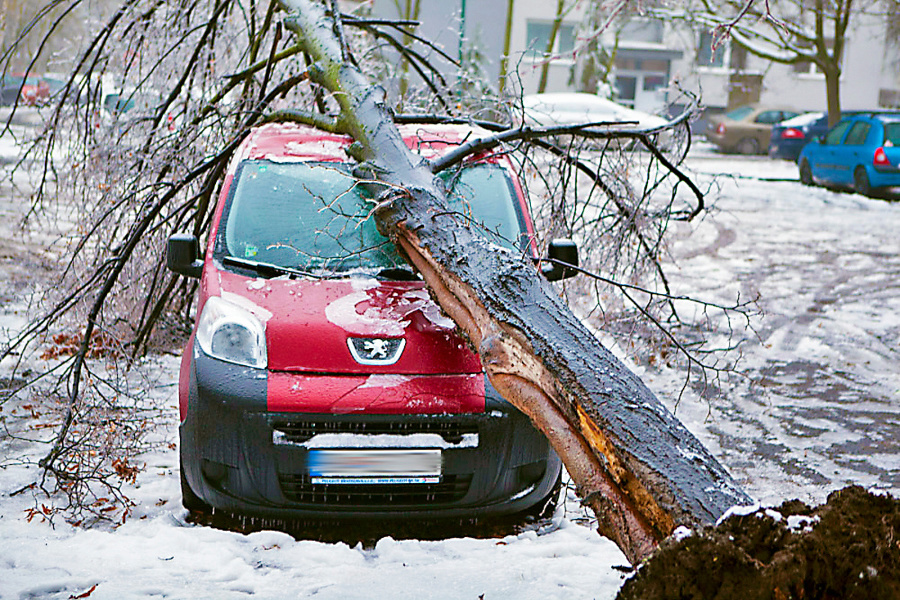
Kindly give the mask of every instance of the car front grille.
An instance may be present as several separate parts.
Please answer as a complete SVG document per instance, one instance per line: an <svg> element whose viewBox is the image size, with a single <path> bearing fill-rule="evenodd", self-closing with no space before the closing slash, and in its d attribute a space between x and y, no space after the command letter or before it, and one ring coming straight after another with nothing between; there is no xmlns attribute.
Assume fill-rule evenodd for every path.
<svg viewBox="0 0 900 600"><path fill-rule="evenodd" d="M331 507L388 506L392 507L450 503L462 499L467 493L472 480L472 475L445 475L440 483L430 484L313 484L308 475L279 474L279 481L285 498L292 502L320 505Z"/></svg>
<svg viewBox="0 0 900 600"><path fill-rule="evenodd" d="M348 433L370 435L390 434L397 435L407 435L427 433L440 435L447 443L457 444L462 441L464 435L478 433L477 423L467 423L449 420L413 420L405 416L403 420L361 421L340 420L328 421L306 420L279 421L272 424L274 430L283 434L287 442L298 444L309 441L314 435Z"/></svg>

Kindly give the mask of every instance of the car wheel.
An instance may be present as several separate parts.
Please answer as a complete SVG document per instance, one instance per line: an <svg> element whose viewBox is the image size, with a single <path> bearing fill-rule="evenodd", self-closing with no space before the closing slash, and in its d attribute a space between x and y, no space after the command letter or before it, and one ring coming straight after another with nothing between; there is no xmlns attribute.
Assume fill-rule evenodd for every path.
<svg viewBox="0 0 900 600"><path fill-rule="evenodd" d="M759 153L759 144L757 140L753 138L742 138L735 147L738 153L745 155L753 155Z"/></svg>
<svg viewBox="0 0 900 600"><path fill-rule="evenodd" d="M542 499L531 507L523 511L522 514L531 519L548 519L552 518L561 499L564 501L563 490L564 486L561 471L551 491Z"/></svg>
<svg viewBox="0 0 900 600"><path fill-rule="evenodd" d="M210 513L212 512L210 505L197 496L191 488L184 474L183 459L180 459L180 480L182 496L182 505L191 512Z"/></svg>
<svg viewBox="0 0 900 600"><path fill-rule="evenodd" d="M814 185L811 169L808 162L805 159L801 164L799 168L799 175L800 181L803 185L810 186Z"/></svg>
<svg viewBox="0 0 900 600"><path fill-rule="evenodd" d="M872 193L872 189L866 172L863 166L858 166L854 172L854 188L859 194L869 197Z"/></svg>

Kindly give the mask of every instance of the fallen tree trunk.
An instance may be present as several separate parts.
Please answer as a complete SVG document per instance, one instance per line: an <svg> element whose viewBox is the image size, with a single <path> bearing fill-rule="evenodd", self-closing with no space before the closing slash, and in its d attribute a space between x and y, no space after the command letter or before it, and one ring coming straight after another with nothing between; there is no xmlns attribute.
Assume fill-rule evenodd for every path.
<svg viewBox="0 0 900 600"><path fill-rule="evenodd" d="M638 562L679 525L694 526L711 523L733 505L751 502L719 463L630 370L615 358L560 300L550 284L521 256L496 248L447 208L444 192L429 162L409 151L392 120L383 91L369 82L350 62L340 34L340 22L327 17L322 7L310 0L283 0L283 5L295 14L287 25L296 32L314 64L310 76L334 95L342 110L334 128L354 137L353 154L361 163L358 176L375 182L379 203L375 214L380 230L396 242L423 277L440 307L454 320L479 354L492 384L510 402L528 415L549 439L575 481L579 495L598 517L600 533L615 541L632 563Z"/></svg>

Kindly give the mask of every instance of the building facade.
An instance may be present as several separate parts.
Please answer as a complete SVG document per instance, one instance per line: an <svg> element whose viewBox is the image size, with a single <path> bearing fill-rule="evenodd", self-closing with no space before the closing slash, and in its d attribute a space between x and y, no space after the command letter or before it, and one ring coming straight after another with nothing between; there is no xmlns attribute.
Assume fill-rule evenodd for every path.
<svg viewBox="0 0 900 600"><path fill-rule="evenodd" d="M686 21L620 15L609 23L598 40L613 68L607 80L615 101L651 113L673 112L681 104L678 88L697 95L711 113L752 102L793 105L797 110L826 110L825 76L811 63L793 65L776 63L755 56L728 40L716 41L710 26L692 24ZM556 14L556 3L539 0L527 0L474 2L470 0L421 0L420 32L442 44L448 52L456 56L462 34L463 44L477 44L484 57L485 71L499 79L509 5L512 9L510 54L506 91L536 93L546 63L546 92L577 91L606 92L602 85L593 90L585 89L583 80L579 78L579 61L586 47L590 2L568 0L550 52L546 53ZM842 62L841 106L848 111L900 107L900 42L884 13L859 11L852 19ZM393 0L374 0L376 13L396 17L398 3Z"/></svg>

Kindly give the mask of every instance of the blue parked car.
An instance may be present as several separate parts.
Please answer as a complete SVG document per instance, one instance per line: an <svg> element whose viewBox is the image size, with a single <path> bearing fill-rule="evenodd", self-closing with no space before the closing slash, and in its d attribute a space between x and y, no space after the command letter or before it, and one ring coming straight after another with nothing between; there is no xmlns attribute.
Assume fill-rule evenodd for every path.
<svg viewBox="0 0 900 600"><path fill-rule="evenodd" d="M883 188L900 186L900 113L868 113L845 118L832 128L821 140L815 139L804 147L799 156L799 172L801 182L806 185L819 184L853 189L866 196L872 196Z"/></svg>

